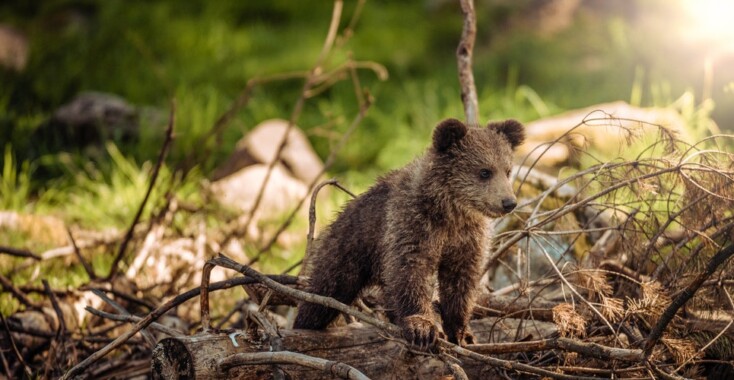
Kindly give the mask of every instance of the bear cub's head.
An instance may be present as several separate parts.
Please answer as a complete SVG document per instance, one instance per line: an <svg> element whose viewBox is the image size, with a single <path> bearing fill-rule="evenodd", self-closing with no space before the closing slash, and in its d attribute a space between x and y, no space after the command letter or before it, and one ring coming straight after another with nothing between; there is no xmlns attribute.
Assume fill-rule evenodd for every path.
<svg viewBox="0 0 734 380"><path fill-rule="evenodd" d="M523 143L525 138L524 125L514 120L490 123L485 127L468 127L457 119L447 119L439 124L434 130L432 152L433 162L432 166L439 178L443 178L442 191L447 191L452 202L465 209L473 210L490 217L497 217L510 212L516 207L517 201L509 178L512 165L512 154L516 147Z"/></svg>

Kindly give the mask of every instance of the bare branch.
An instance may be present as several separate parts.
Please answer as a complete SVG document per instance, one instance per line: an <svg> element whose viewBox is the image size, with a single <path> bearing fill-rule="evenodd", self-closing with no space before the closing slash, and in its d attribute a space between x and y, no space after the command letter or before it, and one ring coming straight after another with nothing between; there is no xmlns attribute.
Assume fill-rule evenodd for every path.
<svg viewBox="0 0 734 380"><path fill-rule="evenodd" d="M170 147L173 137L173 133L175 122L175 113L176 109L175 102L172 100L169 116L169 120L164 142L162 146L156 163L153 169L147 191L139 207L133 220L124 237L116 255L113 260L109 274L103 279L107 281L115 277L119 269L119 264L126 252L127 247L133 236L135 227L139 220L151 194L162 165Z"/></svg>
<svg viewBox="0 0 734 380"><path fill-rule="evenodd" d="M119 313L124 316L131 316L132 314L127 311L124 307L110 298L102 291L98 289L92 289L91 291L114 309ZM149 345L151 348L155 346L156 341L152 334L145 328L140 331L144 339Z"/></svg>
<svg viewBox="0 0 734 380"><path fill-rule="evenodd" d="M32 301L19 289L13 285L12 281L6 277L0 274L0 287L11 293L14 297L24 305L29 308L36 309L40 307L38 304Z"/></svg>
<svg viewBox="0 0 734 380"><path fill-rule="evenodd" d="M0 312L0 322L2 322L4 329L11 344L12 350L19 362L23 367L26 375L29 379L34 377L33 373L20 352L14 340L6 319Z"/></svg>
<svg viewBox="0 0 734 380"><path fill-rule="evenodd" d="M72 246L74 254L82 265L90 280L94 280L97 279L96 274L90 264L83 257L70 229L68 228L66 229L70 244Z"/></svg>
<svg viewBox="0 0 734 380"><path fill-rule="evenodd" d="M582 342L568 338L560 337L556 338L533 341L506 343L476 344L467 346L466 348L483 354L499 354L525 352L542 351L552 349L558 349L571 352L576 352L591 357L604 360L618 360L632 362L639 362L643 358L641 349L627 349L605 346L590 342Z"/></svg>
<svg viewBox="0 0 734 380"><path fill-rule="evenodd" d="M464 21L461 39L457 49L457 59L459 75L459 80L461 87L461 98L464 105L466 120L468 124L478 124L478 99L472 69L472 59L474 44L476 36L476 17L473 0L460 0L462 10L464 17Z"/></svg>
<svg viewBox="0 0 734 380"><path fill-rule="evenodd" d="M20 257L32 258L33 260L40 261L41 257L28 250L15 248L6 246L0 246L0 253L7 254L11 256Z"/></svg>
<svg viewBox="0 0 734 380"><path fill-rule="evenodd" d="M138 322L129 330L119 336L111 342L101 349L95 352L84 360L67 371L61 379L70 379L86 370L91 365L127 341L138 332L149 325L171 309L199 295L201 291L200 287L196 287L171 299L148 314ZM241 277L210 284L208 288L211 291L231 288L237 286L258 282L251 278ZM294 276L270 276L269 279L289 284L294 284L296 280Z"/></svg>
<svg viewBox="0 0 734 380"><path fill-rule="evenodd" d="M319 173L312 181L309 185L307 195L316 186L320 177L332 166L338 154L356 129L360 125L372 103L372 99L368 96L365 103L361 105L359 113L355 117L346 132L342 136L337 144L331 151L324 164L324 166ZM250 264L257 262L264 253L269 251L276 242L279 235L288 228L294 219L296 214L307 198L308 195L301 198L290 214L273 235L269 241L262 247L250 262ZM343 190L353 196L348 190L344 189Z"/></svg>
<svg viewBox="0 0 734 380"><path fill-rule="evenodd" d="M264 193L273 171L287 145L290 133L293 128L303 109L310 90L315 85L314 77L320 75L323 69L322 64L332 49L337 32L343 6L342 0L335 0L330 26L320 54L315 64L307 76L302 89L301 94L295 104L287 125L286 129L274 156L268 165L266 173L257 195L249 212L248 218L241 229L241 231L246 231L254 218L257 211L261 203Z"/></svg>
<svg viewBox="0 0 734 380"><path fill-rule="evenodd" d="M53 309L56 314L58 321L57 339L65 335L67 330L67 328L64 316L57 299L55 295L52 291L49 285L47 280L43 279L42 282L45 292L49 298L52 304Z"/></svg>
<svg viewBox="0 0 734 380"><path fill-rule="evenodd" d="M646 358L650 356L653 348L661 337L667 326L674 318L678 310L692 298L704 282L713 275L717 268L727 261L734 253L734 245L730 245L715 254L708 263L704 271L698 274L695 278L671 303L664 311L657 323L652 329L648 336L644 346L644 353Z"/></svg>
<svg viewBox="0 0 734 380"><path fill-rule="evenodd" d="M355 368L343 363L322 359L298 353L283 351L277 352L263 352L234 354L219 361L218 365L222 371L227 371L238 366L261 364L295 364L307 367L321 370L332 375L347 379L358 380L369 380L369 378Z"/></svg>
<svg viewBox="0 0 734 380"><path fill-rule="evenodd" d="M140 322L143 318L136 316L128 314L114 314L95 309L91 307L87 306L85 310L90 313L105 319L124 322L135 323ZM151 322L150 327L156 330L173 337L181 337L185 335L179 331L173 329L169 327L156 322Z"/></svg>
<svg viewBox="0 0 734 380"><path fill-rule="evenodd" d="M206 263L212 266L216 265L235 270L262 283L272 289L280 293L302 301L317 303L333 308L342 312L356 317L363 321L380 328L390 333L400 335L400 330L395 326L363 313L355 308L346 305L331 298L309 293L283 285L265 276L248 266L240 264L229 258L220 254L219 257L210 260ZM203 317L204 315L204 304L202 301L202 325L204 325ZM204 298L204 293L201 297Z"/></svg>

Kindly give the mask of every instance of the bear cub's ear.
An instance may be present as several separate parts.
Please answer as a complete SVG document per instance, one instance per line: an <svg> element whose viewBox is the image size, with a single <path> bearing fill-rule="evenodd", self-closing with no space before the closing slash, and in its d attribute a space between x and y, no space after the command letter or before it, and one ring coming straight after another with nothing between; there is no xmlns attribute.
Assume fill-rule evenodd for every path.
<svg viewBox="0 0 734 380"><path fill-rule="evenodd" d="M513 119L509 119L504 121L491 123L488 126L488 128L492 128L496 130L496 131L505 135L511 145L512 149L514 149L523 143L525 139L525 129L523 125L519 122Z"/></svg>
<svg viewBox="0 0 734 380"><path fill-rule="evenodd" d="M433 145L437 152L444 152L463 138L467 132L467 128L461 121L454 119L446 119L436 126L433 136Z"/></svg>

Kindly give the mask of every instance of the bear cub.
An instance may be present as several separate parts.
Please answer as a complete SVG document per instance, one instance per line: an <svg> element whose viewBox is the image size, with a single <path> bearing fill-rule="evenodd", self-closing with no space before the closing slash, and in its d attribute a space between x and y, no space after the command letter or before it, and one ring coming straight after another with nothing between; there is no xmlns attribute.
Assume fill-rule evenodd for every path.
<svg viewBox="0 0 734 380"><path fill-rule="evenodd" d="M437 337L444 336L455 344L473 344L473 337L468 327L478 283L482 274L483 260L491 235L490 220L510 212L516 207L516 200L509 177L514 149L524 141L524 126L513 120L491 123L486 127L469 127L454 118L440 123L434 130L432 145L425 154L403 168L393 171L379 179L369 190L350 202L336 219L316 240L304 264L302 274L308 278L307 291L336 299L350 305L364 288L373 285L382 286L388 318L400 327L407 342L421 347L434 346ZM323 329L339 315L337 310L305 302L300 304L293 328L300 329ZM436 305L432 302L436 280L439 300Z"/></svg>

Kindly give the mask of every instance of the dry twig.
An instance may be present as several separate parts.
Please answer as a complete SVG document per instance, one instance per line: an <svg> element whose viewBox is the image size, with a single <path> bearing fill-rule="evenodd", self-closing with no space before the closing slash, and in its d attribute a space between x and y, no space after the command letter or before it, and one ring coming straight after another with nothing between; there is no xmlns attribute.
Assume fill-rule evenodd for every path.
<svg viewBox="0 0 734 380"><path fill-rule="evenodd" d="M692 298L701 286L705 280L712 276L719 266L725 263L734 253L734 245L730 245L717 253L708 263L704 271L699 273L696 277L670 304L665 310L658 321L649 334L645 343L644 350L645 357L649 358L653 348L661 337L665 329L675 316L678 310Z"/></svg>
<svg viewBox="0 0 734 380"><path fill-rule="evenodd" d="M346 364L327 360L294 352L281 351L279 352L263 352L235 354L219 361L218 365L223 371L227 371L238 366L261 364L295 364L321 370L332 375L347 379L358 380L368 380L370 379L358 370Z"/></svg>
<svg viewBox="0 0 734 380"><path fill-rule="evenodd" d="M323 69L322 65L332 49L337 33L343 5L342 0L335 0L330 26L320 54L305 80L301 94L295 104L283 136L273 158L268 164L267 170L259 191L249 212L248 218L240 230L245 232L254 218L262 200L266 188L274 168L278 162L287 144L289 135L302 111L309 92L314 85L314 77L320 74Z"/></svg>
<svg viewBox="0 0 734 380"><path fill-rule="evenodd" d="M7 322L6 318L0 312L0 322L2 322L4 329L11 346L13 352L16 357L23 368L26 376L29 378L33 378L33 373L32 371L24 359L17 346L13 337L10 329Z"/></svg>
<svg viewBox="0 0 734 380"><path fill-rule="evenodd" d="M0 246L0 253L10 255L10 256L30 258L39 262L42 258L41 257L28 250L4 246Z"/></svg>
<svg viewBox="0 0 734 380"><path fill-rule="evenodd" d="M104 279L106 282L115 277L119 269L119 264L126 252L127 247L132 239L135 228L139 220L151 194L162 165L170 147L173 137L173 133L175 122L175 110L176 112L175 102L171 102L171 109L170 109L168 126L166 130L165 139L158 156L158 158L152 172L148 188L132 222L125 235L113 260L109 274Z"/></svg>
<svg viewBox="0 0 734 380"><path fill-rule="evenodd" d="M139 331L146 327L173 308L199 295L201 290L198 286L171 299L152 311L139 321L129 330L117 337L111 342L101 349L97 351L67 371L61 379L70 379L86 370L91 365L117 348L126 342ZM209 284L208 289L210 291L220 290L257 282L253 278L241 277ZM295 284L295 278L291 276L269 276L268 278L288 284Z"/></svg>

